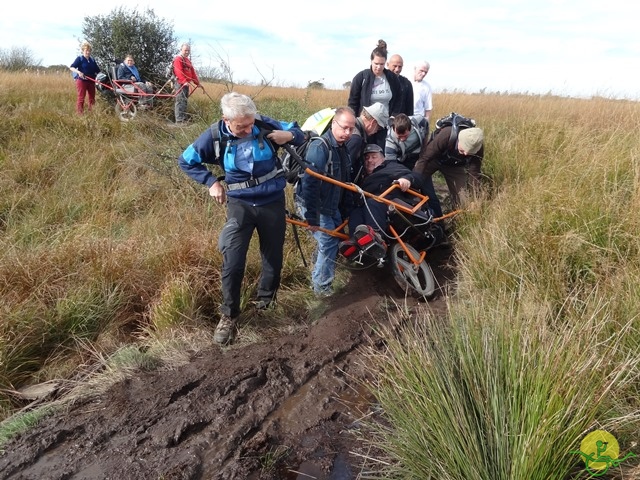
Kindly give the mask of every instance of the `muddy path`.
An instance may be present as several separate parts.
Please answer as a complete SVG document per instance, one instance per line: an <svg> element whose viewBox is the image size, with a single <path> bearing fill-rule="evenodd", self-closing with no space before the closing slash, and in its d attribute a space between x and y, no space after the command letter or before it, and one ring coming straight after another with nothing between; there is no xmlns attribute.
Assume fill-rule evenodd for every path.
<svg viewBox="0 0 640 480"><path fill-rule="evenodd" d="M380 304L390 299L404 304L404 298L384 271L356 273L344 292L332 298L324 316L303 332L279 337L264 343L225 349L215 348L199 354L186 365L172 370L142 372L113 386L105 394L76 402L63 412L42 421L37 427L7 444L0 460L0 479L118 479L356 479L363 467L360 452L364 447L354 433L373 401L359 382L366 376L361 348L375 340L373 324L387 321ZM448 261L448 250L438 249L432 253L431 264L444 289L451 276ZM428 306L434 309L444 308L443 294L439 294ZM410 309L418 307L418 300L408 300Z"/></svg>

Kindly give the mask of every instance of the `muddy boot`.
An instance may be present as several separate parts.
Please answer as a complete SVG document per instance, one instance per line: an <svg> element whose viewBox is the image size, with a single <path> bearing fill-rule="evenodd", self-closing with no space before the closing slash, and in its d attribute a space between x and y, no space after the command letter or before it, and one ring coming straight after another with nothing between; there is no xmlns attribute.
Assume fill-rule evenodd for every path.
<svg viewBox="0 0 640 480"><path fill-rule="evenodd" d="M235 336L236 330L236 319L231 317L227 315L222 315L214 333L214 342L224 345L232 342Z"/></svg>

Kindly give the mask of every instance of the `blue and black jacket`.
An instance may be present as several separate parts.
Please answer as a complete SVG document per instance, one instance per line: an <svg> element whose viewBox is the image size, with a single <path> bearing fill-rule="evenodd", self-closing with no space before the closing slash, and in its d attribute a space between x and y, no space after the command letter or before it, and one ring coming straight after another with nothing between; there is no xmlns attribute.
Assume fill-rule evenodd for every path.
<svg viewBox="0 0 640 480"><path fill-rule="evenodd" d="M272 130L286 130L294 135L293 145L301 145L304 140L304 134L295 122L281 122L265 116L257 115L251 136L241 139L234 136L222 120L214 124L197 138L182 154L178 160L180 168L190 177L197 182L211 187L218 179L205 164L219 165L224 171L224 178L228 186L227 195L247 202L256 206L265 205L280 199L284 194L286 183L277 153L278 146L265 137Z"/></svg>

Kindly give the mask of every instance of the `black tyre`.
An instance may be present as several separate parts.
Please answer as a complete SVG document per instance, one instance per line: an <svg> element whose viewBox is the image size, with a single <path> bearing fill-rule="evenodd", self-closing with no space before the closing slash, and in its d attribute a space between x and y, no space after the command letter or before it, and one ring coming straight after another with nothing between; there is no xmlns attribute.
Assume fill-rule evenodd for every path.
<svg viewBox="0 0 640 480"><path fill-rule="evenodd" d="M425 260L418 265L413 264L405 251L399 243L394 243L391 248L389 254L389 262L394 278L400 287L405 291L417 296L422 296L428 299L434 296L436 288L436 280L431 268ZM404 244L414 258L419 258L419 252L409 245Z"/></svg>
<svg viewBox="0 0 640 480"><path fill-rule="evenodd" d="M117 101L115 106L116 112L121 121L125 121L126 122L132 120L136 116L137 112L137 107L134 101L126 98L123 98Z"/></svg>

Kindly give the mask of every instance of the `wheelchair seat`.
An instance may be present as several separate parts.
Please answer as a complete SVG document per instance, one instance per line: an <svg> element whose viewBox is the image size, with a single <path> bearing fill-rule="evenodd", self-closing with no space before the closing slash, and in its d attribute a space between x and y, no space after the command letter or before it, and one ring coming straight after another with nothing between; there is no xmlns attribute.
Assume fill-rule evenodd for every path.
<svg viewBox="0 0 640 480"><path fill-rule="evenodd" d="M433 222L434 217L431 209L425 205L420 209L411 214L390 206L388 211L389 225L393 227L404 241L408 242L417 249L427 249L435 244L440 235L441 226ZM398 198L392 202L407 208L414 209L416 205Z"/></svg>
<svg viewBox="0 0 640 480"><path fill-rule="evenodd" d="M112 84L115 92L119 94L128 94L133 92L133 90L127 90L124 85L128 85L132 84L131 80L127 80L125 79L121 80L117 79L117 66L113 65L109 67L109 72Z"/></svg>
<svg viewBox="0 0 640 480"><path fill-rule="evenodd" d="M425 205L420 209L415 211L413 214L408 213L395 209L391 204L389 207L390 214L396 213L400 213L408 217L415 217L415 222L411 223L430 223L433 219L433 215L430 209ZM412 204L400 198L396 198L392 201L399 205L412 210L415 208L415 204Z"/></svg>

